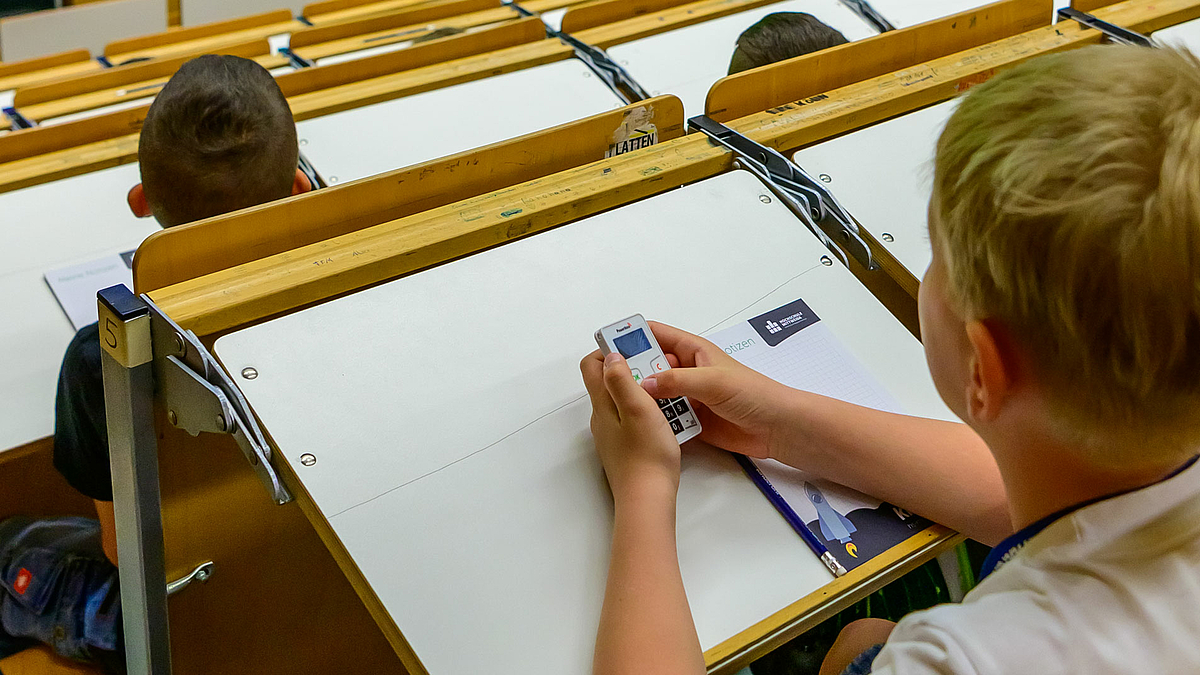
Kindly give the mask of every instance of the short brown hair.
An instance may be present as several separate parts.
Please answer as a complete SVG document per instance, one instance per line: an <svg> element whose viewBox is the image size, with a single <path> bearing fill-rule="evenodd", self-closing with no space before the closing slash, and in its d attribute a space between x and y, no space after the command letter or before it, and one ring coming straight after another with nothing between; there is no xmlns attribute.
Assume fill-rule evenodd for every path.
<svg viewBox="0 0 1200 675"><path fill-rule="evenodd" d="M747 29L739 36L729 69L729 75L847 43L846 39L842 33L809 14L800 12L776 12L768 15Z"/></svg>
<svg viewBox="0 0 1200 675"><path fill-rule="evenodd" d="M1066 428L1082 439L1125 439L1137 455L1103 457L1116 462L1151 459L1200 438L1200 62L1186 50L1098 46L1034 58L975 88L961 103L938 141L930 236L945 265L951 299L969 319L995 319L1004 324L1035 359L1037 377Z"/></svg>
<svg viewBox="0 0 1200 675"><path fill-rule="evenodd" d="M235 56L206 55L186 62L166 85L150 107L142 129L139 144L139 162L145 194L157 221L168 227L221 214L289 196L298 162L297 132L287 101L272 76L256 62Z"/></svg>

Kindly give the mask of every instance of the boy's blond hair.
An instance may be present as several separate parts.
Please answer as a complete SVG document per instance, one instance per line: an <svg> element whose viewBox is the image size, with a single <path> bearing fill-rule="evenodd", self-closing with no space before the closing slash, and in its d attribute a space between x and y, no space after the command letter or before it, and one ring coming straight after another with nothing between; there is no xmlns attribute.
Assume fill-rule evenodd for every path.
<svg viewBox="0 0 1200 675"><path fill-rule="evenodd" d="M932 240L945 264L951 301L970 319L998 319L1033 358L1037 377L1068 434L1092 448L1093 460L1109 464L1151 462L1194 452L1200 432L1200 62L1186 50L1098 46L1033 59L978 87L963 99L938 142L931 227Z"/></svg>

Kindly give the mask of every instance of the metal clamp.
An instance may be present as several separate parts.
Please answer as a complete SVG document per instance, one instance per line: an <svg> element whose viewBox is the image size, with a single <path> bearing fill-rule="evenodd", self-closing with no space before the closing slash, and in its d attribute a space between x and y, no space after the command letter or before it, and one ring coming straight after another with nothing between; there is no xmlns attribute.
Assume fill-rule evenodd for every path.
<svg viewBox="0 0 1200 675"><path fill-rule="evenodd" d="M1065 7L1058 10L1057 15L1060 20L1073 20L1086 27L1098 30L1104 34L1111 42L1119 44L1147 47L1157 47L1152 39L1145 35L1113 24L1098 18L1091 14L1080 11L1070 7Z"/></svg>
<svg viewBox="0 0 1200 675"><path fill-rule="evenodd" d="M565 32L546 26L545 31L549 37L558 39L573 49L576 57L582 61L616 94L628 105L651 97L646 91L623 67L618 64L603 50L582 41ZM512 8L523 17L538 17L538 14L522 6L514 0L502 0L502 5Z"/></svg>
<svg viewBox="0 0 1200 675"><path fill-rule="evenodd" d="M168 411L168 422L194 436L202 432L231 434L276 503L283 505L293 498L270 463L272 452L243 395L193 332L184 330L157 307L147 295L141 295L150 312L155 378Z"/></svg>
<svg viewBox="0 0 1200 675"><path fill-rule="evenodd" d="M170 596L182 591L194 582L205 583L212 575L215 570L215 564L211 561L207 561L193 569L190 573L183 577L167 584L167 595Z"/></svg>
<svg viewBox="0 0 1200 675"><path fill-rule="evenodd" d="M778 152L746 137L702 114L688 120L688 128L700 130L716 143L735 153L735 166L746 170L761 180L813 233L832 253L849 267L848 253L867 270L876 270L878 266L868 244L862 237L857 223L824 186L801 168Z"/></svg>
<svg viewBox="0 0 1200 675"><path fill-rule="evenodd" d="M15 131L34 127L36 124L24 116L14 107L4 107L2 111L5 117L7 117L10 123L10 130Z"/></svg>
<svg viewBox="0 0 1200 675"><path fill-rule="evenodd" d="M295 68L300 69L315 67L316 63L312 60L304 57L296 53L289 47L280 47L278 53L288 59L289 64Z"/></svg>
<svg viewBox="0 0 1200 675"><path fill-rule="evenodd" d="M841 0L842 4L850 9L874 27L880 32L885 32L895 30L895 26L880 13L866 0Z"/></svg>

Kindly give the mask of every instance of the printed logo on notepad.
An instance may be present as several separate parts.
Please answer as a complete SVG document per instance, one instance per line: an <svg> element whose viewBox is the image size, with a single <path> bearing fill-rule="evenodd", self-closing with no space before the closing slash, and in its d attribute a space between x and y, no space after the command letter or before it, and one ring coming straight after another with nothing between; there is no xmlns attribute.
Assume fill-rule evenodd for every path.
<svg viewBox="0 0 1200 675"><path fill-rule="evenodd" d="M801 298L784 306L750 319L748 322L770 347L775 347L804 328L818 322L819 318L807 305Z"/></svg>

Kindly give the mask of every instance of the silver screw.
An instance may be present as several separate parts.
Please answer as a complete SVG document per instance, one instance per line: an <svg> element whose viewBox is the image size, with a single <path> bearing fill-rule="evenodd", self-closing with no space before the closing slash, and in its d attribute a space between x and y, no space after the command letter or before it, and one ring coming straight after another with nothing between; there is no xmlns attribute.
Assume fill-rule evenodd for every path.
<svg viewBox="0 0 1200 675"><path fill-rule="evenodd" d="M184 346L185 344L183 338L179 333L174 333L175 346L176 352L181 353L184 351Z"/></svg>
<svg viewBox="0 0 1200 675"><path fill-rule="evenodd" d="M313 466L317 462L315 455L310 453L306 453L301 455L300 460L303 466Z"/></svg>
<svg viewBox="0 0 1200 675"><path fill-rule="evenodd" d="M830 175L826 174L821 174L820 173L819 178L822 182L829 183L833 180L832 179Z"/></svg>
<svg viewBox="0 0 1200 675"><path fill-rule="evenodd" d="M588 78L592 77L591 76L591 73L586 71L582 73L583 77Z"/></svg>
<svg viewBox="0 0 1200 675"><path fill-rule="evenodd" d="M772 200L770 196L763 194L765 195L760 195L759 198L760 202L765 203L763 204L768 204L772 202Z"/></svg>
<svg viewBox="0 0 1200 675"><path fill-rule="evenodd" d="M217 414L215 422L218 429L223 432L227 430L227 426L226 420L222 414Z"/></svg>
<svg viewBox="0 0 1200 675"><path fill-rule="evenodd" d="M307 139L300 139L299 141L299 145L302 146L306 146L308 143Z"/></svg>
<svg viewBox="0 0 1200 675"><path fill-rule="evenodd" d="M195 579L200 582L206 582L210 577L211 573L208 568L202 568L195 574Z"/></svg>
<svg viewBox="0 0 1200 675"><path fill-rule="evenodd" d="M337 176L330 176L328 179L328 183L331 184L335 183L339 180Z"/></svg>
<svg viewBox="0 0 1200 675"><path fill-rule="evenodd" d="M257 378L258 374L257 370L252 367L246 367L240 372L245 379L250 380Z"/></svg>
<svg viewBox="0 0 1200 675"><path fill-rule="evenodd" d="M827 256L822 256L820 259L821 264L825 266L832 266L833 262L831 258Z"/></svg>
<svg viewBox="0 0 1200 675"><path fill-rule="evenodd" d="M172 410L168 410L167 417L169 423L173 426L177 426L177 416L176 412Z"/></svg>
<svg viewBox="0 0 1200 675"><path fill-rule="evenodd" d="M881 238L886 242L894 242L894 237L892 234L884 232L886 233L882 233Z"/></svg>

